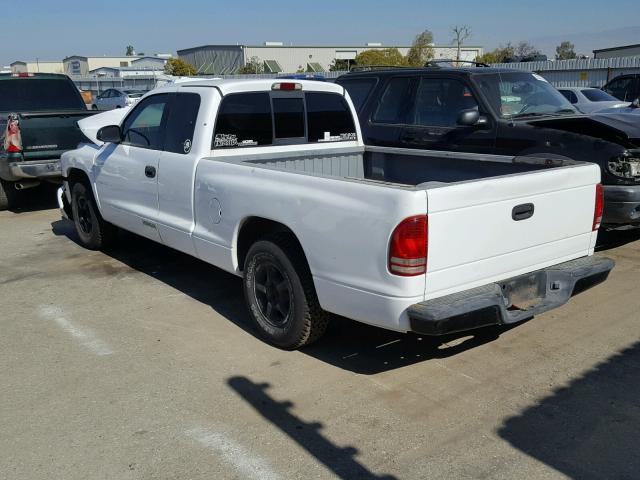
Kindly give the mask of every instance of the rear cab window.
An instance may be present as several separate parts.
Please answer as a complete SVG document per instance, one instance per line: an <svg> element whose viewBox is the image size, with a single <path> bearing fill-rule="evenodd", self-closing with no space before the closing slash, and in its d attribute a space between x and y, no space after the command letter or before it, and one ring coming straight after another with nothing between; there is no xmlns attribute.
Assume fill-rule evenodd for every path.
<svg viewBox="0 0 640 480"><path fill-rule="evenodd" d="M214 149L254 147L258 146L349 141L357 140L356 125L348 105L344 97L338 93L326 92L297 92L259 92L228 94L223 98L220 106L212 143Z"/></svg>
<svg viewBox="0 0 640 480"><path fill-rule="evenodd" d="M20 111L24 112L37 111L47 111L87 109L79 92L73 83L67 77L55 78L48 78L32 77L18 78L10 77L0 80L0 111Z"/></svg>

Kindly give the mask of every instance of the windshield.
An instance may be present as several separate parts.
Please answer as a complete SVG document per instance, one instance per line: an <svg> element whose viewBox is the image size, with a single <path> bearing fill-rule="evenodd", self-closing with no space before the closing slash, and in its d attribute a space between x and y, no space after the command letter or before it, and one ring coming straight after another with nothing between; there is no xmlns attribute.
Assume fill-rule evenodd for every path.
<svg viewBox="0 0 640 480"><path fill-rule="evenodd" d="M580 92L589 100L593 102L615 101L619 102L618 99L603 91L598 89L593 88L591 89L584 89Z"/></svg>
<svg viewBox="0 0 640 480"><path fill-rule="evenodd" d="M85 105L73 83L65 79L13 78L0 81L0 111L11 112L15 111L22 112L36 111L85 109Z"/></svg>
<svg viewBox="0 0 640 480"><path fill-rule="evenodd" d="M474 76L474 80L485 94L497 114L504 118L514 118L528 116L577 113L576 109L571 105L563 95L539 75L526 72L479 74Z"/></svg>

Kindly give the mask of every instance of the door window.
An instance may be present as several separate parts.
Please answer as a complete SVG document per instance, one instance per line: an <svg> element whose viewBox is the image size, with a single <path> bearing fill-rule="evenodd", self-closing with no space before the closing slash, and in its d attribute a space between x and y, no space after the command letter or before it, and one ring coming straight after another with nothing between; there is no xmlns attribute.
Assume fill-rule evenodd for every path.
<svg viewBox="0 0 640 480"><path fill-rule="evenodd" d="M345 100L341 95L328 93L305 93L307 111L308 139L309 142L344 140L356 140L356 133L354 122L350 111Z"/></svg>
<svg viewBox="0 0 640 480"><path fill-rule="evenodd" d="M391 79L387 85L372 120L377 123L398 124L403 124L406 120L406 112L410 99L410 95L411 77L397 77Z"/></svg>
<svg viewBox="0 0 640 480"><path fill-rule="evenodd" d="M465 110L478 109L478 104L467 86L459 80L451 79L422 78L416 94L416 98L409 114L408 123L419 126L425 126L448 127L453 128L457 126L457 120L461 112Z"/></svg>
<svg viewBox="0 0 640 480"><path fill-rule="evenodd" d="M164 146L165 151L182 154L188 154L191 150L196 121L200 105L200 95L193 93L177 93L174 98L168 115Z"/></svg>
<svg viewBox="0 0 640 480"><path fill-rule="evenodd" d="M272 124L271 105L269 93L265 92L244 93L225 96L219 110L212 147L216 148L233 147L242 147L272 144L273 129Z"/></svg>
<svg viewBox="0 0 640 480"><path fill-rule="evenodd" d="M604 87L604 91L623 101L627 101L631 95L631 90L633 83L633 77L623 77L615 79L608 84L608 85Z"/></svg>
<svg viewBox="0 0 640 480"><path fill-rule="evenodd" d="M128 145L157 150L162 150L163 145L162 138L162 130L166 114L169 94L158 94L147 98L136 106L123 123L123 143Z"/></svg>
<svg viewBox="0 0 640 480"><path fill-rule="evenodd" d="M578 103L578 99L576 94L573 91L569 90L559 90L562 95L570 102L574 104ZM584 93L585 91L586 90L581 91Z"/></svg>

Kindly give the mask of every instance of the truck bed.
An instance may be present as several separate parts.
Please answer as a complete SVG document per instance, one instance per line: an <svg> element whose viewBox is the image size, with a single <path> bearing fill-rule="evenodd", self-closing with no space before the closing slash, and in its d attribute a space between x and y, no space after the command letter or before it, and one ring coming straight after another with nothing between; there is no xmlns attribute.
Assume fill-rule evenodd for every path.
<svg viewBox="0 0 640 480"><path fill-rule="evenodd" d="M244 163L314 175L383 182L391 185L411 187L427 187L524 173L577 164L578 162L529 157L516 157L466 153L453 153L438 151L414 150L386 147L373 147L367 146L348 149L323 150L322 154L309 153L301 156L299 152L279 152L276 159L271 155L252 155L238 159Z"/></svg>

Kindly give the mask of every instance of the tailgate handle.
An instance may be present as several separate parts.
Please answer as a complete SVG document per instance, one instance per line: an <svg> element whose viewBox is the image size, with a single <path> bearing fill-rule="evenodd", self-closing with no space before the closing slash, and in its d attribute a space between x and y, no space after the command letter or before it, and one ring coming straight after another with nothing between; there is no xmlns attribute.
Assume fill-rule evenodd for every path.
<svg viewBox="0 0 640 480"><path fill-rule="evenodd" d="M517 221L525 220L532 217L535 209L534 204L530 203L518 205L512 209L512 220Z"/></svg>

